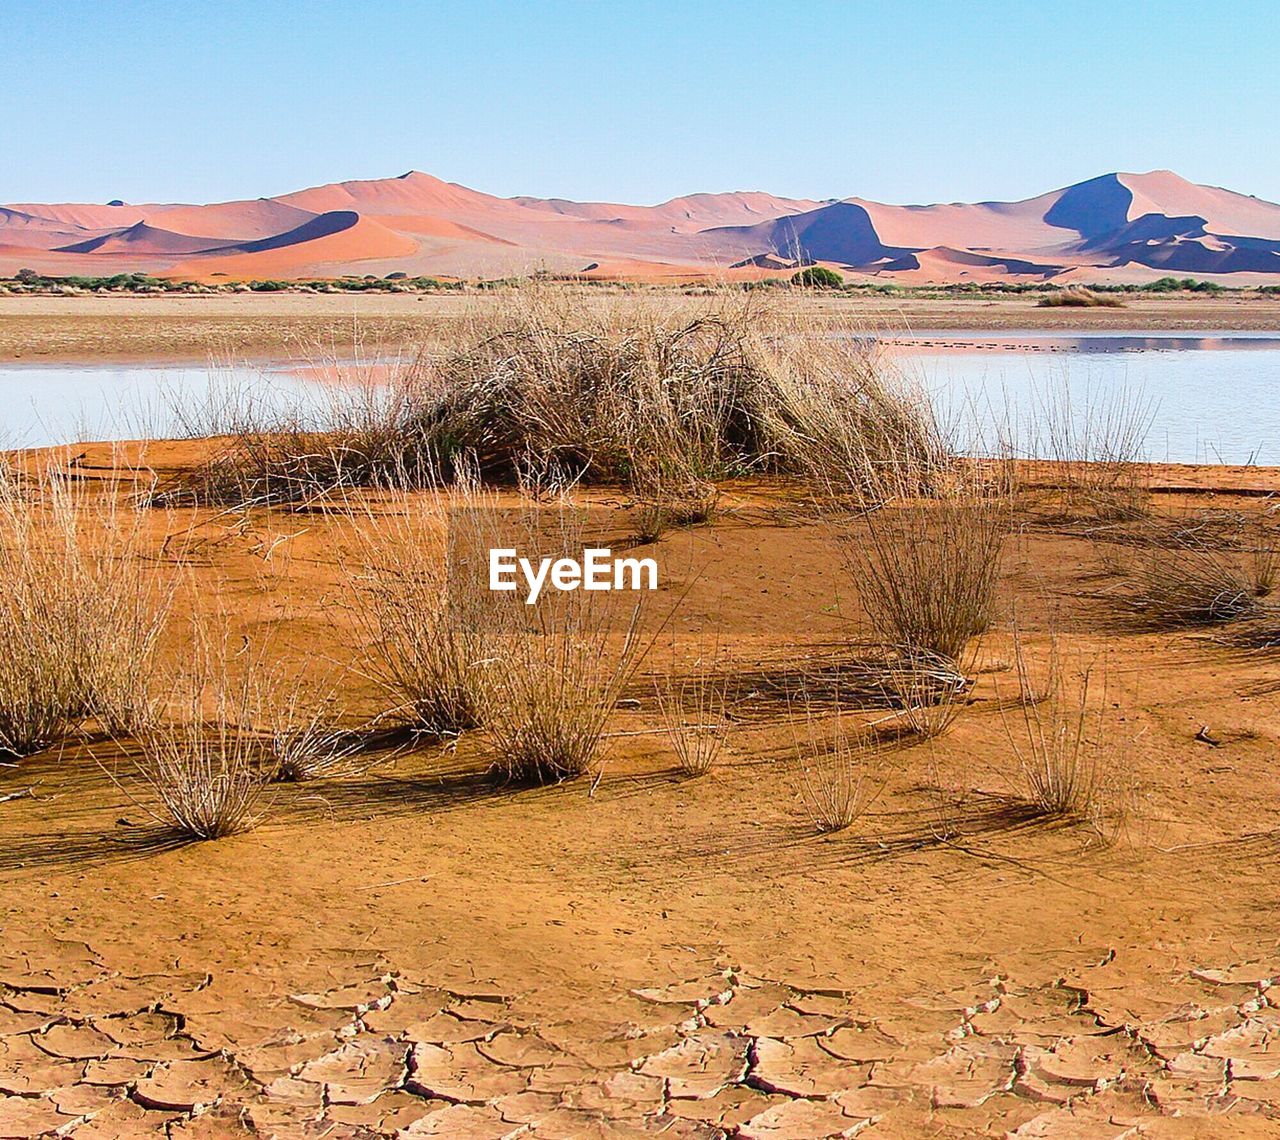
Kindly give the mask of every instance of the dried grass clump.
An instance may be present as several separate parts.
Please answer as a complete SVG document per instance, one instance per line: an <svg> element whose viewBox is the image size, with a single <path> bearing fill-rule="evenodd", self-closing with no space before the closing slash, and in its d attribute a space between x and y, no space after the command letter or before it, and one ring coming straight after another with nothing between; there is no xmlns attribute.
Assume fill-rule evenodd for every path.
<svg viewBox="0 0 1280 1140"><path fill-rule="evenodd" d="M658 480L637 488L636 537L643 544L656 542L671 528L684 528L707 524L714 518L719 500L719 489L712 483L687 483L678 487Z"/></svg>
<svg viewBox="0 0 1280 1140"><path fill-rule="evenodd" d="M899 654L890 660L886 668L885 693L899 709L899 720L913 735L926 740L944 735L952 726L968 702L972 682L956 662L948 658L922 652L909 654Z"/></svg>
<svg viewBox="0 0 1280 1140"><path fill-rule="evenodd" d="M274 768L269 743L256 728L262 721L265 698L261 660L245 661L235 670L225 639L215 644L199 639L192 651L192 670L175 681L173 698L153 708L150 723L136 733L139 745L138 772L151 797L141 806L157 821L192 839L213 840L249 830L260 821L259 805Z"/></svg>
<svg viewBox="0 0 1280 1140"><path fill-rule="evenodd" d="M480 673L481 717L495 751L494 770L507 782L548 785L588 773L598 765L607 718L652 644L639 635L641 608L619 594L578 589L571 591L546 590L534 605L527 605L519 592L492 597L484 615L488 654ZM582 556L586 516L563 496L540 510L528 505L516 519L503 523L513 528L500 545L516 547L535 562L542 557Z"/></svg>
<svg viewBox="0 0 1280 1140"><path fill-rule="evenodd" d="M988 628L992 618L1003 547L1011 526L1010 499L1004 482L984 483L971 475L962 474L933 498L901 498L839 526L838 537L845 562L877 640L907 659L939 658L954 662L961 659L970 640Z"/></svg>
<svg viewBox="0 0 1280 1140"><path fill-rule="evenodd" d="M1142 520L1150 511L1150 466L1146 459L1146 440L1154 417L1154 404L1139 389L1087 389L1073 393L1065 380L1058 387L1037 394L1029 430L1034 454L1052 461L1063 490L1066 511L1109 523Z"/></svg>
<svg viewBox="0 0 1280 1140"><path fill-rule="evenodd" d="M429 361L419 357L380 369L333 366L310 402L284 404L256 399L252 393L229 392L219 406L190 415L176 409L184 434L198 438L225 438L226 445L207 462L156 487L148 499L152 505L288 505L299 508L351 488L379 485L424 486L441 467L434 440L424 437L414 426L430 383Z"/></svg>
<svg viewBox="0 0 1280 1140"><path fill-rule="evenodd" d="M110 732L125 732L134 725L146 702L146 677L171 604L172 586L161 581L146 564L152 552L139 515L119 507L119 488L109 484L95 494L50 468L27 477L5 469L0 475L0 629L0 750L23 756L51 744L86 716L97 716Z"/></svg>
<svg viewBox="0 0 1280 1140"><path fill-rule="evenodd" d="M707 774L718 762L725 748L732 726L726 714L728 705L727 678L701 674L696 676L683 678L671 689L665 691L660 687L656 688L658 706L665 735L675 754L682 774L689 777L699 777Z"/></svg>
<svg viewBox="0 0 1280 1140"><path fill-rule="evenodd" d="M1099 294L1085 287L1069 287L1050 293L1039 300L1038 307L1124 307L1124 303L1120 298L1113 295Z"/></svg>
<svg viewBox="0 0 1280 1140"><path fill-rule="evenodd" d="M311 696L301 684L295 683L274 698L265 713L265 720L269 727L268 747L272 767L271 780L289 783L309 781L331 776L349 774L359 768L354 759L360 750L360 741L354 734L336 727L327 702L310 705Z"/></svg>
<svg viewBox="0 0 1280 1140"><path fill-rule="evenodd" d="M363 564L355 577L355 618L365 640L365 669L397 700L399 709L414 726L438 735L451 735L479 725L482 719L481 668L492 651L486 569L468 561L486 549L482 533L491 504L465 481L452 492L391 495L391 511L368 515L359 533Z"/></svg>
<svg viewBox="0 0 1280 1140"><path fill-rule="evenodd" d="M799 473L858 496L872 495L886 478L924 477L945 453L925 400L905 388L862 344L779 316L744 294L721 294L694 311L648 299L598 304L532 289L518 295L502 311L467 323L462 347L432 359L422 354L389 381L356 383L329 408L281 415L251 403L227 419L228 450L196 475L161 491L158 502L186 497L209 502L305 502L344 487L401 481L434 472L448 478L458 463L476 461L485 477L514 479L522 471L559 469L580 480L629 483L641 496L658 480L674 496L740 472L768 470Z"/></svg>
<svg viewBox="0 0 1280 1140"><path fill-rule="evenodd" d="M500 636L493 659L483 673L483 719L495 748L494 768L505 781L522 784L551 784L585 775L597 767L608 716L645 653L638 632L639 609L618 629L610 611L595 601L598 596L579 591L546 597L537 604L528 625L517 620Z"/></svg>
<svg viewBox="0 0 1280 1140"><path fill-rule="evenodd" d="M845 830L861 819L879 794L879 789L873 786L872 768L877 749L865 731L848 734L837 710L830 733L823 733L813 713L806 711L807 740L795 742L794 761L797 792L803 809L817 832L824 834Z"/></svg>
<svg viewBox="0 0 1280 1140"><path fill-rule="evenodd" d="M1091 702L1092 670L1085 670L1074 702L1061 692L1041 701L1020 703L1020 716L1016 721L1001 708L1002 717L1024 793L1037 810L1047 816L1089 822L1101 830L1110 795L1119 777L1114 750L1107 739L1105 691L1100 700Z"/></svg>
<svg viewBox="0 0 1280 1140"><path fill-rule="evenodd" d="M1227 536L1210 525L1182 525L1170 530L1152 525L1134 537L1134 546L1108 558L1111 568L1123 576L1126 590L1116 598L1120 607L1156 630L1224 624L1254 617L1269 604L1265 601L1275 588L1278 548L1271 531L1261 524L1243 523Z"/></svg>
<svg viewBox="0 0 1280 1140"><path fill-rule="evenodd" d="M821 493L860 504L876 503L898 495L930 493L947 468L952 453L926 392L897 372L870 340L849 334L836 336L805 324L803 318L793 316L789 322L761 323L752 327L752 344L763 363L761 393L755 404L772 460L768 468L800 475Z"/></svg>

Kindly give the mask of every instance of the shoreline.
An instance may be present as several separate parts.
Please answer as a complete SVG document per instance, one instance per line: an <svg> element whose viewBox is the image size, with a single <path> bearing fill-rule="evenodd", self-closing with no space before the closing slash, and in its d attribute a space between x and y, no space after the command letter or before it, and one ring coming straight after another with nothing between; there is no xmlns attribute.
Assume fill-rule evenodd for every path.
<svg viewBox="0 0 1280 1140"><path fill-rule="evenodd" d="M461 321L502 305L508 295L493 292L481 294L352 295L241 294L209 297L97 296L65 297L0 297L0 362L66 364L98 362L207 364L211 360L298 359L353 350L389 351L429 342ZM1040 308L1030 296L956 298L806 297L771 299L781 312L799 312L831 328L902 336L964 331L1140 334L1146 332L1200 336L1235 332L1280 333L1280 298L1140 297L1117 309ZM635 295L673 306L705 304L705 296L658 292L636 294L583 290L583 295L613 305Z"/></svg>

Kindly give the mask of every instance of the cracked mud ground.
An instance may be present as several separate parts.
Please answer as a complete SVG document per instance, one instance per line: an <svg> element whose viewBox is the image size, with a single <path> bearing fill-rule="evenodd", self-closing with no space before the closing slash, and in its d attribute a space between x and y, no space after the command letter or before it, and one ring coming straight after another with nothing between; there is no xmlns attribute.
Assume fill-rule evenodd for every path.
<svg viewBox="0 0 1280 1140"><path fill-rule="evenodd" d="M585 1008L540 1013L535 1003L474 982L447 988L380 960L334 966L315 974L316 992L283 993L259 973L125 975L109 969L85 943L36 939L3 962L0 1051L0 1135L375 1137L638 1136L788 1138L908 1133L914 1128L966 1132L979 1120L1003 1121L1010 1137L1162 1135L1246 1113L1266 1124L1280 1081L1280 1011L1268 1002L1280 959L1200 969L1166 981L1161 998L1134 1007L1118 956L1085 963L1052 981L993 976L952 992L907 997L898 1010L870 1014L857 992L799 984L732 965L683 981L614 993Z"/></svg>
<svg viewBox="0 0 1280 1140"><path fill-rule="evenodd" d="M888 752L884 793L855 832L815 838L798 815L784 769L793 738L768 709L745 715L722 768L700 780L681 780L660 737L619 735L602 781L527 792L485 782L483 749L465 741L453 753L423 748L364 775L280 788L260 829L215 843L178 846L156 831L101 770L74 747L0 770L1 792L34 790L0 804L0 1137L648 1137L1175 1137L1280 1135L1280 921L1276 908L1280 662L1182 636L1109 637L1109 696L1125 717L1143 800L1123 841L1100 847L1087 829L1048 825L1020 813L1002 776L1008 745L985 672L971 707L943 741ZM710 614L735 633L731 649L744 670L796 655L797 629L819 640L832 589L826 547L808 527L777 524L763 511L664 542L671 563L690 549L714 564L685 604L691 620ZM316 520L289 567L264 587L250 549L270 544L272 521L221 540L207 551L235 599L288 598L292 654L322 656L341 643L325 607L334 590L335 536ZM1007 576L1033 575L1070 599L1090 564L1085 546L1063 535L1033 535L1012 557ZM1082 602L1063 636L1070 651L1100 652L1104 643ZM628 735L653 723L644 692L640 709L619 711L614 728ZM938 838L936 784L968 793L950 803L947 839ZM1043 615L1024 609L1024 626L1043 630ZM1208 723L1216 746L1194 739Z"/></svg>

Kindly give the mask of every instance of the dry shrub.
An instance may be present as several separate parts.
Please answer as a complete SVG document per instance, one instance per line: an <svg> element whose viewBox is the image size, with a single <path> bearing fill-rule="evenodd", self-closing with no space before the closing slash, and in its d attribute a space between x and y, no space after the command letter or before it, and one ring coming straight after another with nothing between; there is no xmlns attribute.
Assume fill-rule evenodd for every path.
<svg viewBox="0 0 1280 1140"><path fill-rule="evenodd" d="M188 671L173 680L169 699L154 705L148 724L137 732L139 746L138 773L151 795L142 807L157 821L191 838L205 840L221 838L249 830L258 823L262 795L274 769L269 741L258 730L267 698L264 690L265 664L259 656L235 662L225 636L210 640L203 630L195 630Z"/></svg>
<svg viewBox="0 0 1280 1140"><path fill-rule="evenodd" d="M1125 591L1117 596L1118 605L1154 629L1171 629L1228 623L1256 616L1276 584L1277 546L1271 531L1261 522L1203 514L1170 526L1151 520L1129 538L1131 545L1109 554L1106 564L1124 578Z"/></svg>
<svg viewBox="0 0 1280 1140"><path fill-rule="evenodd" d="M481 675L481 712L495 749L494 769L509 782L539 784L553 783L583 775L597 766L609 715L653 642L640 636L641 608L607 593L586 590L560 591L549 588L533 606L517 594L505 595L488 609L486 617L490 651ZM523 537L501 543L527 552L534 561L545 555L581 557L585 521L582 513L564 500L552 505L553 525L540 527L536 512L526 510L515 523Z"/></svg>
<svg viewBox="0 0 1280 1140"><path fill-rule="evenodd" d="M1038 307L1124 307L1124 301L1113 295L1099 294L1085 287L1068 287L1048 294L1038 301Z"/></svg>
<svg viewBox="0 0 1280 1140"><path fill-rule="evenodd" d="M556 594L539 601L530 624L501 636L496 658L484 672L484 720L495 747L495 770L508 782L546 785L577 777L594 770L598 762L607 720L618 698L637 667L643 652L638 630L639 608L633 611L630 621L619 630L605 608L594 603L593 596L580 591L570 594ZM619 638L621 643L611 651L608 642Z"/></svg>
<svg viewBox="0 0 1280 1140"><path fill-rule="evenodd" d="M1074 701L1061 691L1043 700L1020 703L1020 717L1016 720L1000 709L1024 794L1033 805L1046 816L1090 822L1102 830L1110 797L1120 775L1113 748L1107 738L1105 686L1100 699L1091 702L1091 690L1095 688L1091 669L1085 669Z"/></svg>
<svg viewBox="0 0 1280 1140"><path fill-rule="evenodd" d="M752 344L762 363L763 382L755 404L773 460L769 468L802 476L819 492L856 503L875 503L897 495L928 493L949 462L951 451L925 390L911 383L885 359L872 340L847 333L831 335L794 316L788 321L758 322L752 326Z"/></svg>
<svg viewBox="0 0 1280 1140"><path fill-rule="evenodd" d="M728 700L728 679L704 673L684 678L665 691L656 686L657 701L664 732L676 756L681 772L690 778L706 775L718 762L723 752L732 726L726 715Z"/></svg>
<svg viewBox="0 0 1280 1140"><path fill-rule="evenodd" d="M890 660L886 668L885 695L899 707L899 719L913 735L925 739L933 739L948 732L967 703L972 682L958 664L949 658L923 652L908 654L899 654Z"/></svg>
<svg viewBox="0 0 1280 1140"><path fill-rule="evenodd" d="M389 512L367 513L359 533L363 564L354 579L356 622L366 641L365 668L373 678L397 699L399 709L413 725L434 734L449 735L477 726L482 719L480 670L491 649L484 568L466 561L485 547L482 533L493 504L464 479L449 493L392 494Z"/></svg>
<svg viewBox="0 0 1280 1140"><path fill-rule="evenodd" d="M1065 381L1051 390L1037 393L1029 430L1033 453L1053 462L1060 478L1068 512L1079 513L1102 522L1119 522L1144 518L1150 508L1150 468L1144 448L1154 415L1153 403L1140 390L1087 388L1074 394Z"/></svg>
<svg viewBox="0 0 1280 1140"><path fill-rule="evenodd" d="M226 445L207 462L158 486L148 499L153 505L202 504L242 506L283 504L300 508L346 489L390 483L405 486L425 486L439 466L432 442L413 428L429 383L429 362L419 357L380 366L329 364L310 401L262 400L254 392L228 391L216 406L192 411L174 408L185 435L196 438L222 438Z"/></svg>
<svg viewBox="0 0 1280 1140"><path fill-rule="evenodd" d="M27 477L5 469L0 475L0 638L0 750L23 755L47 746L86 716L97 716L111 732L128 732L144 708L146 679L172 600L172 583L165 584L147 564L154 552L145 533L143 516L120 506L120 488L108 483L96 494L49 468Z"/></svg>
<svg viewBox="0 0 1280 1140"><path fill-rule="evenodd" d="M805 741L795 740L794 755L797 793L803 808L816 831L826 834L845 830L861 819L879 794L879 789L873 786L872 769L877 749L868 734L862 729L851 735L845 729L837 708L830 733L823 733L814 714L808 709L804 718L807 730Z"/></svg>
<svg viewBox="0 0 1280 1140"><path fill-rule="evenodd" d="M230 419L230 446L204 470L163 491L161 499L187 496L210 502L305 502L336 488L384 482L434 472L448 477L459 462L477 461L485 478L514 478L522 468L565 470L581 480L627 482L641 491L656 471L675 494L734 474L763 470L797 472L862 496L875 490L890 473L921 472L936 464L943 452L926 403L903 388L861 344L783 319L743 294L718 294L694 313L649 299L594 305L574 296L533 290L516 294L500 313L469 321L459 349L431 360L423 353L389 380L350 384L352 393L321 412L277 414L254 404Z"/></svg>
<svg viewBox="0 0 1280 1140"><path fill-rule="evenodd" d="M908 659L927 658L960 661L970 640L987 629L992 619L1002 552L1011 525L1009 496L1002 480L988 484L972 473L959 475L932 498L902 498L838 526L838 536L844 558L877 640Z"/></svg>

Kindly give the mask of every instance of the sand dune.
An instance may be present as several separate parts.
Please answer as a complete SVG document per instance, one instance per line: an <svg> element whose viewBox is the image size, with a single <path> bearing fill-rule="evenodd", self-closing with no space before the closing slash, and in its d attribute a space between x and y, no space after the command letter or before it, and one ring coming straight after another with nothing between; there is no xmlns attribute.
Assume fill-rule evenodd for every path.
<svg viewBox="0 0 1280 1140"><path fill-rule="evenodd" d="M407 257L418 249L414 241L352 211L333 211L321 215L284 234L225 248L199 260L179 263L171 268L170 273L177 276L224 276L234 278L272 278L297 275L316 261L347 263L355 271L366 261Z"/></svg>
<svg viewBox="0 0 1280 1140"><path fill-rule="evenodd" d="M88 274L138 271L197 279L328 276L356 273L491 277L539 271L641 279L669 279L711 274L733 278L785 273L801 262L827 263L847 273L918 282L1032 280L1140 281L1171 273L1249 284L1280 276L1280 205L1219 188L1194 184L1169 171L1107 174L1025 200L900 206L855 197L821 202L753 192L689 195L651 206L524 197L500 198L412 170L398 177L327 184L272 198L201 205L16 204L0 208L0 274L28 266L43 272Z"/></svg>
<svg viewBox="0 0 1280 1140"><path fill-rule="evenodd" d="M59 248L56 252L73 253L153 253L161 255L198 252L217 248L226 244L224 240L213 237L197 237L174 232L149 225L145 222L140 222L122 231L114 231L100 236Z"/></svg>

